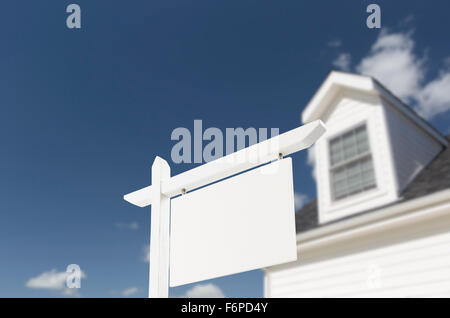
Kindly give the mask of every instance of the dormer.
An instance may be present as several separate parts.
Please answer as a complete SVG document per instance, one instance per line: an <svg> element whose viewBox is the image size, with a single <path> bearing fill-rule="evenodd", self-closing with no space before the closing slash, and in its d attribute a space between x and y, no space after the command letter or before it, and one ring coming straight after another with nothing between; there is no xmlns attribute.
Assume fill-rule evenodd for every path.
<svg viewBox="0 0 450 318"><path fill-rule="evenodd" d="M373 78L366 76L333 71L328 76L302 113L302 122L306 123L320 119L327 125L327 132L315 145L315 173L317 188L319 223L324 223L389 204L401 199L401 192L427 164L448 144L446 139L400 100Z"/></svg>

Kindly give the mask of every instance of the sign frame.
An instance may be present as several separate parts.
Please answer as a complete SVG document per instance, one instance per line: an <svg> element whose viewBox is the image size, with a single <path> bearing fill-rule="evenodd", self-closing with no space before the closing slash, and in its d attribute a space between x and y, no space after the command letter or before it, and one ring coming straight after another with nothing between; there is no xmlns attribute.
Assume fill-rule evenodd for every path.
<svg viewBox="0 0 450 318"><path fill-rule="evenodd" d="M149 276L149 298L160 297L168 298L169 284L169 246L170 236L169 232L170 208L170 198L185 193L264 164L310 147L325 133L326 127L320 119L248 147L175 176L171 177L169 164L163 159L157 156L152 164L152 185L124 195L123 199L142 208L152 204Z"/></svg>

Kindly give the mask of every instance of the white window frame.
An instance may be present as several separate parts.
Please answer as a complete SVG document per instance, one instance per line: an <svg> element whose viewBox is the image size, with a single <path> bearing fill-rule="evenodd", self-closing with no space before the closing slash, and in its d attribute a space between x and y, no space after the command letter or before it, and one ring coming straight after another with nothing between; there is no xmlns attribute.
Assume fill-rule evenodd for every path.
<svg viewBox="0 0 450 318"><path fill-rule="evenodd" d="M331 200L333 202L338 202L377 188L377 182L374 159L372 153L370 142L369 129L367 121L363 121L344 130L332 136L327 139L328 154L329 178L329 184ZM360 161L366 158L370 158L373 172L374 183L369 187L353 193L336 198L335 194L334 183L334 178L333 171L340 168L348 165L354 162ZM366 152L357 155L350 159L345 160L336 164L332 165L331 144L332 141L346 134L351 131L354 131L364 126L366 132L368 149Z"/></svg>

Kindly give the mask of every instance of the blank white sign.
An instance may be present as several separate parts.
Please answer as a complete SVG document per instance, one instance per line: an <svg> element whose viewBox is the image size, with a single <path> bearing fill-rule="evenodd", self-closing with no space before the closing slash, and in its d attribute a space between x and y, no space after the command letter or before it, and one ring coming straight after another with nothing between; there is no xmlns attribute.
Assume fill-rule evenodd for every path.
<svg viewBox="0 0 450 318"><path fill-rule="evenodd" d="M292 160L287 158L222 181L171 200L170 276L170 286L176 286L288 262L297 260L293 182L292 175Z"/></svg>

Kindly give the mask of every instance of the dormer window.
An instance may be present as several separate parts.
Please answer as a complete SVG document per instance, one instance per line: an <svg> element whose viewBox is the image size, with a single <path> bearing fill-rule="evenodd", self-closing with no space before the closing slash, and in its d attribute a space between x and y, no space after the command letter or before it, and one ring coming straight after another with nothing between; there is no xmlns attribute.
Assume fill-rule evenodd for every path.
<svg viewBox="0 0 450 318"><path fill-rule="evenodd" d="M338 200L370 189L376 187L373 164L369 143L366 124L364 124L352 129L339 136L334 138L329 141L330 164L331 186L331 190L333 200Z"/></svg>

